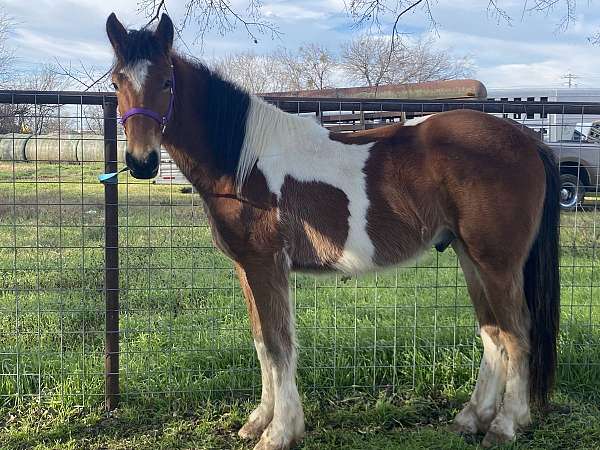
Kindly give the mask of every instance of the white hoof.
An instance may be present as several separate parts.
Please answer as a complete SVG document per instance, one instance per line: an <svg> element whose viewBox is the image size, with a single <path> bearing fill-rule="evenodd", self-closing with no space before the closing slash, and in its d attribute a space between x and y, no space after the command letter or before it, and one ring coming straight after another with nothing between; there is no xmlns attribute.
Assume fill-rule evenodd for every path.
<svg viewBox="0 0 600 450"><path fill-rule="evenodd" d="M268 426L272 420L273 414L273 409L261 404L251 413L247 421L237 434L243 439L252 440L259 438L264 431Z"/></svg>

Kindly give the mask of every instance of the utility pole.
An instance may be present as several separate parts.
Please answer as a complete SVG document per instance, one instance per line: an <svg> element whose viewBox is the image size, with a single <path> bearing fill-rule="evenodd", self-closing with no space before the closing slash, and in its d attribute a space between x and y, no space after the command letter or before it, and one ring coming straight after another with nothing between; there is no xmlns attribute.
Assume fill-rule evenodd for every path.
<svg viewBox="0 0 600 450"><path fill-rule="evenodd" d="M580 78L578 76L570 72L565 75L560 78L562 78L567 80L568 87L571 88L574 86L573 80Z"/></svg>

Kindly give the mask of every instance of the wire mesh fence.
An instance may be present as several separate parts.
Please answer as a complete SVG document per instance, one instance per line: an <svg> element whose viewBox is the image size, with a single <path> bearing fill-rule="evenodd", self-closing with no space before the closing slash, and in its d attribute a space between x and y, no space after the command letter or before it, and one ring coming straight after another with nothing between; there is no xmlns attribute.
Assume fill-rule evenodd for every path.
<svg viewBox="0 0 600 450"><path fill-rule="evenodd" d="M7 405L26 400L86 406L100 403L119 376L122 401L161 396L175 401L260 395L260 373L254 352L245 306L231 262L214 248L200 197L178 176L165 154L158 183L138 181L122 173L119 184L105 188L95 176L121 163L124 150L123 136L114 117L115 98L110 94L2 92L0 98L2 113L0 148L0 400ZM432 250L412 265L358 277L293 275L291 285L298 329L300 387L305 391L329 391L342 395L350 391L454 391L470 387L477 375L481 350L475 321L462 273L452 249L440 254ZM562 224L562 319L559 384L598 388L595 381L600 373L599 297L600 279L596 266L597 212L600 148L593 137L595 115L600 115L600 104L535 102L403 102L395 100L268 99L291 113L312 115L337 131L370 128L424 114L465 107L483 110L501 116L519 111L537 122L529 124L550 143L560 161L565 184ZM107 148L115 155L105 161ZM114 288L104 281L113 276Z"/></svg>

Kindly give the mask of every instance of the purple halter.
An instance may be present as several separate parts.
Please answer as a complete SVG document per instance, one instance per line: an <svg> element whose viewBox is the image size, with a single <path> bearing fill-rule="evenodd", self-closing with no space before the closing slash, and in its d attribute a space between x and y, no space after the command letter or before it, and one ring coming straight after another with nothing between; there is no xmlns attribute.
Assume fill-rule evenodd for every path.
<svg viewBox="0 0 600 450"><path fill-rule="evenodd" d="M127 120L132 116L137 115L143 115L149 117L157 122L162 128L163 133L166 127L166 126L172 115L174 105L175 83L174 71L173 66L171 66L172 70L169 106L166 115L162 116L158 113L149 109L136 107L128 109L119 120L120 124L124 125Z"/></svg>

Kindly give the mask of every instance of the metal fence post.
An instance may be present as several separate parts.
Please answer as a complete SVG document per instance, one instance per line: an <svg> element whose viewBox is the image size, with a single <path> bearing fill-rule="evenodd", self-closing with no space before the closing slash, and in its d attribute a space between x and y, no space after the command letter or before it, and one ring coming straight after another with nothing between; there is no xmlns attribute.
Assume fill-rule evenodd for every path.
<svg viewBox="0 0 600 450"><path fill-rule="evenodd" d="M118 406L119 396L119 267L118 232L118 183L104 183L105 213L105 300L106 304L105 331L105 410L112 411ZM103 109L105 172L115 172L117 168L117 137L116 98L104 98Z"/></svg>

